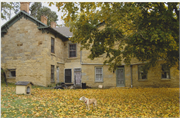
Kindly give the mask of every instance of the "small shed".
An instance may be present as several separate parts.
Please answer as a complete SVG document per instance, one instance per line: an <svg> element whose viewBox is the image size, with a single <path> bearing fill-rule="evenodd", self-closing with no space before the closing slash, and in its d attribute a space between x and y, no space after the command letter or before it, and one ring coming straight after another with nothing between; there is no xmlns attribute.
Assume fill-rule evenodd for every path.
<svg viewBox="0 0 180 118"><path fill-rule="evenodd" d="M33 83L32 82L24 81L20 81L16 82L15 86L16 84L16 94L23 94L30 95L31 93L31 85L33 85Z"/></svg>

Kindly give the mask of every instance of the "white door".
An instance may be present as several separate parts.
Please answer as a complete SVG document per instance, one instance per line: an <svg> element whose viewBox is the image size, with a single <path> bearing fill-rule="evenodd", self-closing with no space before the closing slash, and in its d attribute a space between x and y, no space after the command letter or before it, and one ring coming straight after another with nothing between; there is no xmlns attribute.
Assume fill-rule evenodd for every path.
<svg viewBox="0 0 180 118"><path fill-rule="evenodd" d="M56 72L57 70L57 83L59 83L59 68L58 66Z"/></svg>
<svg viewBox="0 0 180 118"><path fill-rule="evenodd" d="M116 77L117 87L125 87L125 78L124 74L125 76L124 71L124 67L121 67L117 69L116 73Z"/></svg>
<svg viewBox="0 0 180 118"><path fill-rule="evenodd" d="M74 81L75 85L77 85L81 86L81 69L79 67L78 69L74 69L74 77L75 83Z"/></svg>

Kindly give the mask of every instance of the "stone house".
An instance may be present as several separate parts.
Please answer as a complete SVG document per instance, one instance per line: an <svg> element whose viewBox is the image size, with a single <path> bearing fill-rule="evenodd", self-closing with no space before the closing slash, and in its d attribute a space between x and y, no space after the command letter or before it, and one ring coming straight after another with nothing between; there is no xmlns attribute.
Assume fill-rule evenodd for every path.
<svg viewBox="0 0 180 118"><path fill-rule="evenodd" d="M103 55L98 58L91 60L86 57L90 54L90 50L80 50L81 44L73 43L67 39L73 35L67 27L56 27L56 23L52 22L51 27L47 26L47 19L45 16L41 16L41 22L29 15L29 2L21 2L21 11L1 27L1 67L6 70L6 73L8 82L29 81L36 85L47 86L53 83L63 82L68 83L79 85L81 86L81 83L87 83L85 84L92 87L96 87L99 85L103 85L103 87L139 87L137 86L146 87L163 87L179 87L179 75L174 73L178 70L175 66L169 69L165 68L162 64L163 61L159 61L156 67L152 68L148 71L147 75L144 76L141 68L144 64L136 59L132 59L130 66L123 64L113 73L108 70L109 66L107 65L103 65L103 63L105 56ZM103 29L103 25L98 28Z"/></svg>

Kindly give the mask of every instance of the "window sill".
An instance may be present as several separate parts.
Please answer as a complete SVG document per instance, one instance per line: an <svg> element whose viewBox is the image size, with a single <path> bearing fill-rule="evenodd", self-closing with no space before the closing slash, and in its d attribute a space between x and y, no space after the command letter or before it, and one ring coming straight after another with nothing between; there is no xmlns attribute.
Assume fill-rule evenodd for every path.
<svg viewBox="0 0 180 118"><path fill-rule="evenodd" d="M95 83L103 83L103 81L95 81Z"/></svg>
<svg viewBox="0 0 180 118"><path fill-rule="evenodd" d="M55 53L51 53L51 56L56 56Z"/></svg>
<svg viewBox="0 0 180 118"><path fill-rule="evenodd" d="M161 78L162 81L167 81L172 79L166 78Z"/></svg>
<svg viewBox="0 0 180 118"><path fill-rule="evenodd" d="M7 79L16 79L16 77L7 77Z"/></svg>
<svg viewBox="0 0 180 118"><path fill-rule="evenodd" d="M68 57L69 60L73 60L78 59L78 57Z"/></svg>
<svg viewBox="0 0 180 118"><path fill-rule="evenodd" d="M146 79L144 80L140 79L142 80L137 80L140 82L149 81Z"/></svg>

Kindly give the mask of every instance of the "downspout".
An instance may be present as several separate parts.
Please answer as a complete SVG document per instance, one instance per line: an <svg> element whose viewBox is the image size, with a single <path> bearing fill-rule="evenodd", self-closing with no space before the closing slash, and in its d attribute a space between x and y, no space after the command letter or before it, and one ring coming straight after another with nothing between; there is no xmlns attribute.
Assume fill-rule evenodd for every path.
<svg viewBox="0 0 180 118"><path fill-rule="evenodd" d="M82 49L80 52L80 63L82 66Z"/></svg>
<svg viewBox="0 0 180 118"><path fill-rule="evenodd" d="M132 74L132 65L130 65L131 75L131 89L133 87L133 83Z"/></svg>
<svg viewBox="0 0 180 118"><path fill-rule="evenodd" d="M83 64L82 59L82 50L80 48L80 64L82 65ZM81 45L81 43L79 44ZM82 47L83 46L81 46L81 47Z"/></svg>

